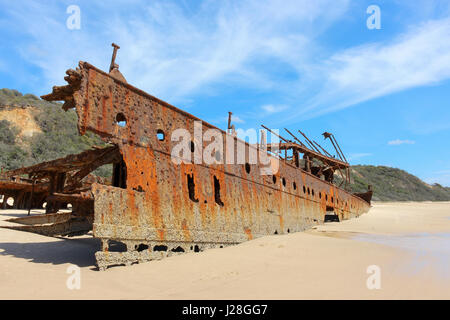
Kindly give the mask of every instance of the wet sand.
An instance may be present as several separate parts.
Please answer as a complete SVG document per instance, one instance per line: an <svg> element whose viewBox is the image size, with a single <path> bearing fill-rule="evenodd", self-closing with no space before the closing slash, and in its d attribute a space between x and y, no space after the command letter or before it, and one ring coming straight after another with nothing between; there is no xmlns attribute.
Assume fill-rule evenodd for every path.
<svg viewBox="0 0 450 320"><path fill-rule="evenodd" d="M450 299L450 202L429 203L412 203L375 203L369 213L358 218L338 223L328 223L305 232L264 237L235 246L219 249L211 249L201 253L190 253L127 267L114 267L100 273L95 267L94 252L100 249L100 242L88 236L72 238L54 238L23 232L0 228L0 299ZM66 283L69 276L67 268L74 264L81 268L81 288L77 290L68 290ZM379 266L381 288L369 290L366 283L371 274L367 273L368 266ZM0 224L5 225L8 218L26 215L24 211L10 210L0 210Z"/></svg>

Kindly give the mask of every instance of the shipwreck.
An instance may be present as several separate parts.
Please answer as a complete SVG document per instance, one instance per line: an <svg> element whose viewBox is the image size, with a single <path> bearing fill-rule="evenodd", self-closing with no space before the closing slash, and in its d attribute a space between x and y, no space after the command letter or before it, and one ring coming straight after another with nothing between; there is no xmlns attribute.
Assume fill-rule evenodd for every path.
<svg viewBox="0 0 450 320"><path fill-rule="evenodd" d="M302 231L329 220L340 221L359 216L369 210L372 192L354 194L346 190L350 179L349 165L332 133L324 132L324 138L330 140L336 151L335 157L300 131L302 140L286 129L291 140L274 133L280 140L277 146L267 143L263 152L269 159L269 168L276 162L278 167L271 174L261 173L262 164L250 162L251 150L261 152L264 142L251 144L237 138L229 117L228 130L223 131L198 118L128 84L115 62L118 46L115 46L109 74L85 62L80 62L76 70L69 69L65 78L67 85L53 88L53 93L41 97L49 101L64 101L63 110L75 109L78 116L78 131L82 135L91 130L109 145L103 148L95 148L76 155L2 173L0 177L0 194L3 198L0 208L41 209L45 203L46 213L8 220L17 224L8 228L54 236L73 236L91 233L102 241L102 249L95 254L98 268L102 271L109 266L147 261L185 252L196 252L211 248L236 244L262 236ZM190 150L193 154L207 146L207 141L198 140L194 133L195 123L200 124L200 130L217 129L224 140L232 141L232 146L243 145L245 150L242 163L233 164L236 151L223 155L222 160L211 164L202 163L174 162L172 151L175 142L170 139L173 131L182 128L191 133ZM112 179L107 181L92 175L93 171L106 164L112 164ZM124 250L111 250L112 243L121 243ZM342 178L335 182L335 173L342 173ZM12 206L5 200L11 197L15 200ZM71 210L60 211L70 204Z"/></svg>

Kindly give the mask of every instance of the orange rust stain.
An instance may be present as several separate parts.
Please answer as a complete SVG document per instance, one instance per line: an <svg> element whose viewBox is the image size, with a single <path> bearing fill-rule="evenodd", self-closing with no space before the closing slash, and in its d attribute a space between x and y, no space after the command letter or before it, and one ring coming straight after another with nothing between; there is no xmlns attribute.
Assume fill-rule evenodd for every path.
<svg viewBox="0 0 450 320"><path fill-rule="evenodd" d="M145 177L148 183L148 188L146 183L143 187L145 192L146 202L152 204L152 212L153 220L155 227L159 228L163 228L163 220L161 212L160 203L159 188L157 176L157 170L156 165L155 156L152 149L148 148L147 150L143 149L144 153L146 150L146 153L142 157L146 159L144 162L144 168L147 168L147 173Z"/></svg>
<svg viewBox="0 0 450 320"><path fill-rule="evenodd" d="M186 219L183 219L182 223L182 227L181 225L183 232L184 236L184 240L189 242L192 241L192 240L189 229L187 225L187 223Z"/></svg>
<svg viewBox="0 0 450 320"><path fill-rule="evenodd" d="M211 188L211 194L207 199L207 206L205 206L205 209L207 216L209 213L210 217L210 222L214 228L215 226L216 228L216 222L217 215L219 211L219 207L215 202L214 185L214 177L215 175L218 180L219 178L219 183L221 183L216 170L212 169L207 169L205 170L209 170L211 174L208 176L210 176L209 183L212 187ZM222 194L222 189L221 192ZM223 202L223 197L222 200Z"/></svg>
<svg viewBox="0 0 450 320"><path fill-rule="evenodd" d="M254 213L259 211L259 205L257 187L255 183L253 183L251 184L252 188L252 192L253 193L249 194L251 198L251 209L249 213L250 219L250 224L253 225L253 218L257 218L252 215L256 214Z"/></svg>
<svg viewBox="0 0 450 320"><path fill-rule="evenodd" d="M191 172L191 164L186 164L182 162L180 165L181 177L182 197L183 207L186 206L186 210L182 210L189 223L189 225L194 225L194 202L192 202L189 198L189 193L187 181L187 175L192 173Z"/></svg>
<svg viewBox="0 0 450 320"><path fill-rule="evenodd" d="M284 220L282 215L280 213L279 218L279 220L281 233L283 233L284 229Z"/></svg>
<svg viewBox="0 0 450 320"><path fill-rule="evenodd" d="M249 198L249 193L248 182L245 180L241 180L242 193L240 194L240 198L241 198L239 202L243 204L250 204L251 202L251 198ZM246 210L242 210L242 208L239 208L239 211L241 215L242 222L245 223L246 220L245 213Z"/></svg>
<svg viewBox="0 0 450 320"><path fill-rule="evenodd" d="M172 204L171 202L172 209L175 219L180 219L181 213L182 204L181 203L181 197L180 192L182 192L182 189L180 189L178 178L179 172L177 172L177 168L169 173L176 175L174 177L175 183L172 184ZM174 165L172 162L168 162L169 167ZM181 171L181 174L183 174L183 171Z"/></svg>
<svg viewBox="0 0 450 320"><path fill-rule="evenodd" d="M103 97L101 99L101 116L97 116L97 130L102 131L104 131L103 125L105 117L106 107L106 99L107 98Z"/></svg>
<svg viewBox="0 0 450 320"><path fill-rule="evenodd" d="M271 204L276 206L278 211L277 212L281 220L284 211L282 207L283 193L281 190L281 179L280 170L277 174L277 181L276 190L274 193L275 200L275 204Z"/></svg>
<svg viewBox="0 0 450 320"><path fill-rule="evenodd" d="M102 122L99 126L98 130L103 132L107 132L111 127L111 116L109 110L113 110L112 95L112 91L111 87L109 87L108 94L107 96L103 98L102 109Z"/></svg>
<svg viewBox="0 0 450 320"><path fill-rule="evenodd" d="M204 193L202 189L201 176L197 169L197 165L193 164L187 164L188 169L191 175L193 176L194 180L194 186L195 196L198 201L198 202L192 204L195 205L193 206L198 205L201 218L202 226L206 228L207 222L207 204L204 203L205 199L206 201L208 200L203 198ZM190 199L188 200L192 202Z"/></svg>
<svg viewBox="0 0 450 320"><path fill-rule="evenodd" d="M249 228L245 228L244 231L246 234L248 238L248 240L252 240L253 238L253 236L250 229Z"/></svg>
<svg viewBox="0 0 450 320"><path fill-rule="evenodd" d="M124 114L126 115L127 125L125 128L126 128L127 134L127 138L129 142L134 142L132 135L132 128L134 128L134 124L132 122L132 109L134 108L130 108L129 102L130 98L130 91L127 89L126 88L125 94L125 98L124 109L125 107Z"/></svg>
<svg viewBox="0 0 450 320"><path fill-rule="evenodd" d="M138 219L138 210L136 205L135 192L131 190L128 190L127 195L127 203L128 211L130 214L130 221L132 225L137 225Z"/></svg>
<svg viewBox="0 0 450 320"><path fill-rule="evenodd" d="M164 129L164 130L168 129L163 122L165 120L161 121L160 119L170 119L172 115L167 115L168 108L159 108L160 111L161 109L161 117L157 123L157 128L155 128L155 132L152 132L155 138L156 136L156 130L160 129ZM166 148L166 141L170 141L172 139L168 138L170 139L165 138L164 141L159 141L157 138L156 140L158 144L158 148L161 150L172 150Z"/></svg>
<svg viewBox="0 0 450 320"><path fill-rule="evenodd" d="M306 174L303 172L301 172L301 177L303 186L301 186L302 189L304 185L305 187L306 185Z"/></svg>
<svg viewBox="0 0 450 320"><path fill-rule="evenodd" d="M187 165L183 162L180 164L181 178L182 197L184 203L189 203L188 200L188 193L187 178L187 174L189 173Z"/></svg>
<svg viewBox="0 0 450 320"><path fill-rule="evenodd" d="M79 120L80 126L80 134L83 135L86 133L87 123L89 115L90 103L89 97L90 95L90 85L91 83L95 83L96 73L95 71L89 69L88 74L88 80L86 88L85 104L84 106L82 115Z"/></svg>
<svg viewBox="0 0 450 320"><path fill-rule="evenodd" d="M156 229L164 228L160 205L159 188L157 178L157 171L155 157L153 152L150 148L134 147L127 145L122 147L124 152L124 161L126 162L128 175L127 180L127 188L132 190L141 188L144 193L144 200L147 210L141 214L146 214L150 209L152 220L147 222Z"/></svg>
<svg viewBox="0 0 450 320"><path fill-rule="evenodd" d="M165 238L165 233L164 229L157 229L158 235L158 239L160 240L164 240Z"/></svg>

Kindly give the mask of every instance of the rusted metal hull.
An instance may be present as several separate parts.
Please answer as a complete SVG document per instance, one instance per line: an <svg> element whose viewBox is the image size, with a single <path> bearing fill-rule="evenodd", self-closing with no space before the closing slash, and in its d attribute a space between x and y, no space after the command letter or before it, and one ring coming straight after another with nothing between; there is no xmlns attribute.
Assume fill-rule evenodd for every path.
<svg viewBox="0 0 450 320"><path fill-rule="evenodd" d="M171 159L172 141L168 138L175 129L184 128L194 136L194 122L199 119L160 100L86 63L81 62L76 71L69 70L66 79L70 84L64 87L55 87L52 94L42 97L48 100L65 100L64 109L77 108L79 133L84 134L87 130L97 133L103 140L118 146L126 168L126 185L108 186L95 183L91 187L94 203L93 236L103 240L103 250L96 254L98 266L103 269L110 265L136 262L159 258L179 252L198 251L206 248L241 243L261 236L301 231L323 222L327 213L333 212L341 220L357 217L370 209L370 203L313 175L282 161L276 176L260 175L259 165L229 164L175 164ZM110 252L108 242L112 240L123 242L127 248L127 252ZM117 126L118 117L126 119L126 127ZM201 122L203 131L215 127L205 122ZM161 141L156 134L162 131L167 139ZM205 148L208 143L194 140L196 150L202 142ZM217 198L217 184L220 185L219 202ZM221 131L225 142L227 133ZM246 149L255 147L247 144Z"/></svg>
<svg viewBox="0 0 450 320"><path fill-rule="evenodd" d="M3 201L0 201L0 209L28 209L29 207L42 209L42 206L45 201L45 199L47 192L48 186L42 185L35 186L33 191L32 182L19 180L17 181L12 181L9 179L0 179L0 193L3 197ZM13 202L12 204L8 204L8 198L12 198ZM33 197L31 196L33 192Z"/></svg>

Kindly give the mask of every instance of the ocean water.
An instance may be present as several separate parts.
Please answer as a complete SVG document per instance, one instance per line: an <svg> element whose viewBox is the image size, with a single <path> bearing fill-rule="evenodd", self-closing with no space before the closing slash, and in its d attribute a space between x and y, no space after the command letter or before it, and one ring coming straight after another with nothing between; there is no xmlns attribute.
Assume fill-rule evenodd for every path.
<svg viewBox="0 0 450 320"><path fill-rule="evenodd" d="M450 232L446 233L417 233L398 235L386 235L364 234L355 235L352 239L360 241L375 243L409 251L412 255L412 260L403 262L404 264L397 267L403 272L412 274L420 272L425 269L434 271L438 277L450 278Z"/></svg>

